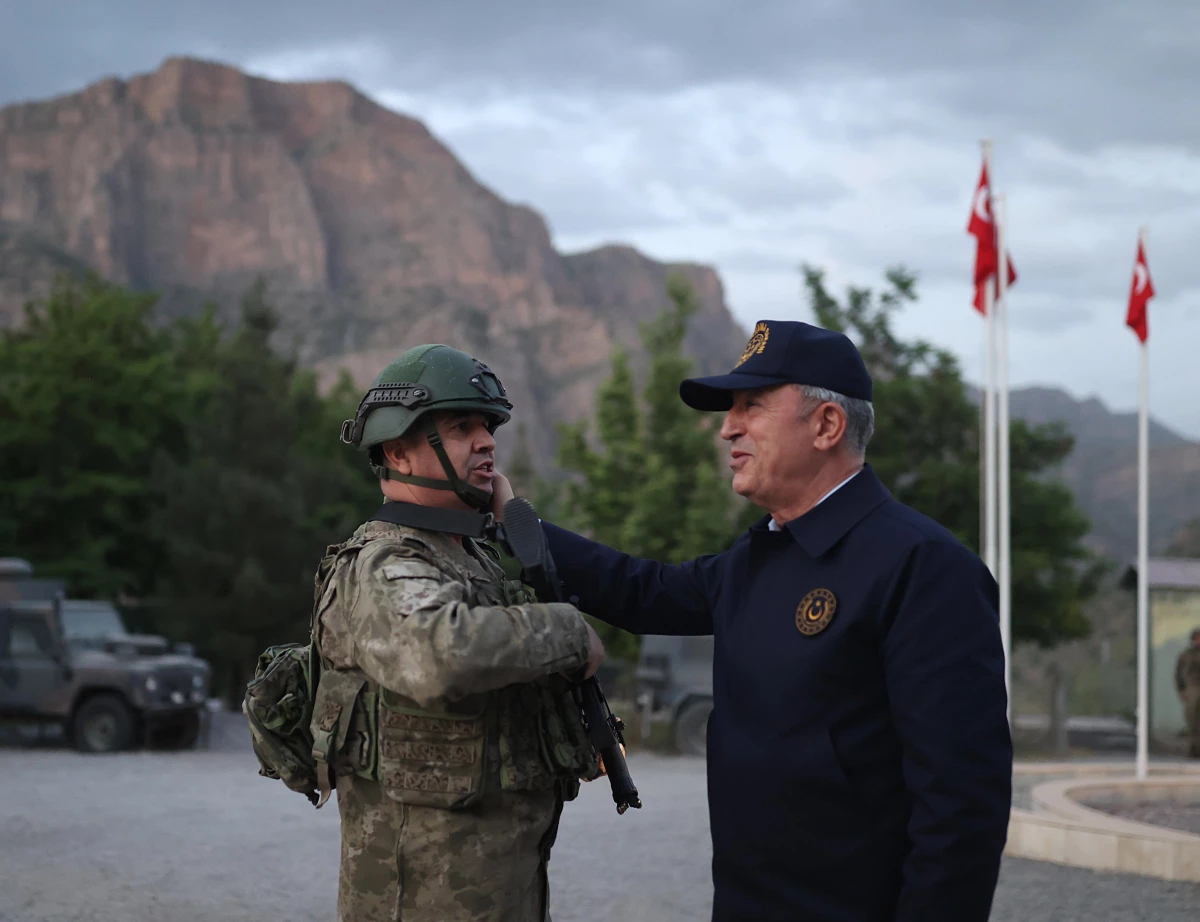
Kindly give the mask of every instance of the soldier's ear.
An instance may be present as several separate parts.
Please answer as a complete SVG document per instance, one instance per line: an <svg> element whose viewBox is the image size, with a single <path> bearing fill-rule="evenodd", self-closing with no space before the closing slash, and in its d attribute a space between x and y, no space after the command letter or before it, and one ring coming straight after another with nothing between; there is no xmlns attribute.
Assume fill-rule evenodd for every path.
<svg viewBox="0 0 1200 922"><path fill-rule="evenodd" d="M413 462L412 451L413 447L410 441L402 437L383 443L380 447L384 458L385 466L402 474L409 475L413 474Z"/></svg>

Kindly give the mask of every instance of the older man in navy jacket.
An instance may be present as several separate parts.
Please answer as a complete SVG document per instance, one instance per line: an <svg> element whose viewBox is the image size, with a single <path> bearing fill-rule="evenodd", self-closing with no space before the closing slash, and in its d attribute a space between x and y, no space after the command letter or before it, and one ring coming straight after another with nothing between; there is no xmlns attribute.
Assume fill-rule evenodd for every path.
<svg viewBox="0 0 1200 922"><path fill-rule="evenodd" d="M802 323L761 321L732 374L682 382L681 397L694 409L726 411L721 433L730 446L734 490L770 512L727 551L674 566L633 558L546 523L544 527L564 586L583 610L639 634L715 635L714 704L708 731L708 788L713 850L714 920L721 922L939 922L985 922L993 898L1010 809L1012 754L994 580L979 559L939 524L894 500L863 459L873 427L872 382L860 355L848 337ZM501 483L497 507L512 493Z"/></svg>

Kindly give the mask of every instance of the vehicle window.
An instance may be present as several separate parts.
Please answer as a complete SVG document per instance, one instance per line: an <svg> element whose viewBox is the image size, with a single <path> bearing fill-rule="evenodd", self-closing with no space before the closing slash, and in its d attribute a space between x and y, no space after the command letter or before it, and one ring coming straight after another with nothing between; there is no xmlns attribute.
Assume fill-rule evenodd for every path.
<svg viewBox="0 0 1200 922"><path fill-rule="evenodd" d="M64 635L68 640L102 638L115 634L125 634L124 626L117 611L109 605L68 600L62 605L61 620Z"/></svg>
<svg viewBox="0 0 1200 922"><path fill-rule="evenodd" d="M710 635L703 636L690 636L684 637L681 651L681 655L684 660L695 661L709 661L713 659L714 653L714 637Z"/></svg>
<svg viewBox="0 0 1200 922"><path fill-rule="evenodd" d="M9 642L9 654L13 657L49 658L53 653L53 646L49 630L44 622L29 620L15 620L11 627Z"/></svg>

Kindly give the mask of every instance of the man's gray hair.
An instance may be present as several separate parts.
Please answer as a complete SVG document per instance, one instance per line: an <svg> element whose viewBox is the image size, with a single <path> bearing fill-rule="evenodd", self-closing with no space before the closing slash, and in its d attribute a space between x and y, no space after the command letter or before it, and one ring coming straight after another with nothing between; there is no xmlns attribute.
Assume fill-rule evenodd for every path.
<svg viewBox="0 0 1200 922"><path fill-rule="evenodd" d="M873 404L869 401L849 397L827 389L808 385L796 385L807 401L805 415L812 412L820 404L830 402L837 404L844 410L847 420L845 439L850 448L858 454L863 456L874 431L874 417Z"/></svg>

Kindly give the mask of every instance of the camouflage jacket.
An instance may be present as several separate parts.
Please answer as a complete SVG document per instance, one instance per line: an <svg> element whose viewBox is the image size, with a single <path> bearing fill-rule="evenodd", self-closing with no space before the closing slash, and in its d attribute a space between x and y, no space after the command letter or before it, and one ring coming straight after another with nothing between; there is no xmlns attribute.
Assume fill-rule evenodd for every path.
<svg viewBox="0 0 1200 922"><path fill-rule="evenodd" d="M452 535L369 521L341 548L316 600L314 642L323 662L313 723L342 724L323 708L327 697L353 702L347 731L339 731L336 751L351 764L338 767L337 788L342 833L337 918L359 922L542 922L547 919L548 885L546 865L563 802L578 793L579 780L597 772L563 673L576 670L586 662L589 634L577 609L565 604L506 604L505 574L479 545ZM356 734L374 736L378 744L356 752Z"/></svg>
<svg viewBox="0 0 1200 922"><path fill-rule="evenodd" d="M340 556L325 593L330 602L318 601L314 638L323 665L322 686L336 689L343 678L365 677L377 690L378 700L364 707L375 739L374 754L363 753L351 767L359 775L366 766L392 799L415 805L461 807L476 801L485 789L530 790L549 788L557 780L595 777L597 768L567 682L558 674L573 672L587 662L588 632L579 611L568 604L505 604L505 572L474 542L457 536L379 522L367 522L345 545L358 551ZM354 750L353 741L338 740L339 751ZM314 722L321 718L322 693L319 689Z"/></svg>

